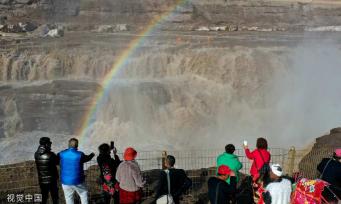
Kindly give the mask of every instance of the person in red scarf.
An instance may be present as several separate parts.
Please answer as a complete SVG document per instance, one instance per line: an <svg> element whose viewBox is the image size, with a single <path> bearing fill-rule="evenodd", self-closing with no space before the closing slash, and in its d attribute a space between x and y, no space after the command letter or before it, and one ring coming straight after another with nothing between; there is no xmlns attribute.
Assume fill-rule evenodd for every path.
<svg viewBox="0 0 341 204"><path fill-rule="evenodd" d="M263 186L263 182L264 178L268 178L270 176L268 176L270 169L269 163L271 158L270 152L266 150L268 149L268 147L267 140L264 138L258 138L257 140L256 147L257 147L254 151L250 151L247 145L244 145L244 149L245 151L246 157L252 161L252 165L250 171L251 176L252 176L255 193L255 198L256 202L259 198L263 198L261 196L264 191ZM258 203L260 204L264 202L260 199Z"/></svg>
<svg viewBox="0 0 341 204"><path fill-rule="evenodd" d="M117 170L116 175L116 179L118 182L117 186L119 190L119 196L120 204L137 204L141 203L142 197L142 189L146 183L142 176L142 173L137 162L135 160L137 153L135 149L130 147L125 150L124 155L124 159L125 161L120 164Z"/></svg>

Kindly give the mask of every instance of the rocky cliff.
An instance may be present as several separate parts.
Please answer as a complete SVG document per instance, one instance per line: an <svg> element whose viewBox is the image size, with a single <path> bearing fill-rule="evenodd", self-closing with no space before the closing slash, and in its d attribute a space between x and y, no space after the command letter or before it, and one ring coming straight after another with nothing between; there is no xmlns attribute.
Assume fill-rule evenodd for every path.
<svg viewBox="0 0 341 204"><path fill-rule="evenodd" d="M304 174L302 175L308 178L319 178L320 173L317 170L317 166L321 161L324 158L331 158L335 149L341 147L341 128L339 127L340 128L335 128L330 130L330 133L320 137L316 139L316 141L312 149L302 160L299 165L299 170Z"/></svg>
<svg viewBox="0 0 341 204"><path fill-rule="evenodd" d="M231 25L236 26L240 29L254 28L273 29L301 30L308 26L330 26L339 25L341 9L341 4L336 1L304 1L280 0L268 1L258 0L254 1L242 0L189 0L185 1L171 0L161 0L157 1L153 0L133 0L129 1L121 0L103 0L99 1L91 0L2 0L0 3L1 16L6 16L9 22L21 22L32 21L40 24L50 22L56 22L68 24L69 29L87 29L94 28L101 24L118 24L122 23L127 24L134 30L139 30L153 18L157 15L161 15L177 4L179 4L176 10L172 10L172 15L162 27L163 30L192 30L198 28L198 26L221 25Z"/></svg>

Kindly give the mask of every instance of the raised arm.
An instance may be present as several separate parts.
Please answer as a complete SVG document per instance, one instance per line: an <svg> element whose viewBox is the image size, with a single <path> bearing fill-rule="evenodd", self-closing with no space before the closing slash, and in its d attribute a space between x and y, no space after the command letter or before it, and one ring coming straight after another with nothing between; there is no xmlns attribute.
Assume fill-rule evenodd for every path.
<svg viewBox="0 0 341 204"><path fill-rule="evenodd" d="M252 153L249 149L250 148L245 148L245 153L247 158L253 160L254 158L254 157Z"/></svg>
<svg viewBox="0 0 341 204"><path fill-rule="evenodd" d="M85 155L83 152L81 158L82 163L85 163L92 160L92 158L96 155L94 153L88 154L90 155Z"/></svg>

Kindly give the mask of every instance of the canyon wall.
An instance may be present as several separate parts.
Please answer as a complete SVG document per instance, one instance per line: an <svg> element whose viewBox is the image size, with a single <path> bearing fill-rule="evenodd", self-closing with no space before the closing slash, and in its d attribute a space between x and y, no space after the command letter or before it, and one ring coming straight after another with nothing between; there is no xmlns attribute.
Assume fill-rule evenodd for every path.
<svg viewBox="0 0 341 204"><path fill-rule="evenodd" d="M338 25L340 21L341 5L336 1L310 1L272 0L268 1L258 0L254 1L242 0L190 0L186 1L172 0L161 0L157 1L151 0L132 0L128 1L122 0L71 0L2 0L0 3L1 16L6 16L9 22L19 22L32 21L38 24L56 22L68 24L69 29L84 30L93 28L100 24L115 24L122 23L130 25L131 29L138 30L156 16L161 15L166 12L172 11L172 17L167 19L167 23L162 26L164 30L193 30L199 26L216 25L231 25L238 26L241 30L244 26L249 27L276 28L291 30L301 30L308 26L331 26ZM175 4L179 4L178 8L173 10Z"/></svg>

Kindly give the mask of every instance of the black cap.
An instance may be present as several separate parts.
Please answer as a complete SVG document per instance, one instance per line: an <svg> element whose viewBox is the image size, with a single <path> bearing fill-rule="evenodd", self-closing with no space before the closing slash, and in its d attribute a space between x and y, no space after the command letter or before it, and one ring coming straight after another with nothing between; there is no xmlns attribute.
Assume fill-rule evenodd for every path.
<svg viewBox="0 0 341 204"><path fill-rule="evenodd" d="M39 141L40 145L43 145L52 144L52 141L51 143L50 138L46 137L41 137Z"/></svg>

